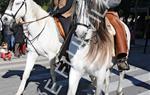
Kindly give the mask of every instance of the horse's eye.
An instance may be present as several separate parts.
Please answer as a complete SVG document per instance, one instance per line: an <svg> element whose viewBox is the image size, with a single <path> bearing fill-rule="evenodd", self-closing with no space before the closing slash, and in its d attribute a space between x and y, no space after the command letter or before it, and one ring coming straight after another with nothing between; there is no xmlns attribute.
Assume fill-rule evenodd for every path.
<svg viewBox="0 0 150 95"><path fill-rule="evenodd" d="M16 5L22 4L20 3L16 3Z"/></svg>

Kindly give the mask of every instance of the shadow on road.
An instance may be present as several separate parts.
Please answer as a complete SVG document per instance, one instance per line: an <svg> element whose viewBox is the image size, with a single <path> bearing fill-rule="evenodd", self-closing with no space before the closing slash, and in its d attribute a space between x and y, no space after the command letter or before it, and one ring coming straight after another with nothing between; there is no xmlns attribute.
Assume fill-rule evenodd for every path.
<svg viewBox="0 0 150 95"><path fill-rule="evenodd" d="M52 85L52 83L48 83L51 79L50 73L50 69L48 69L40 65L35 65L32 72L31 71L31 75L27 82L26 87L27 89L27 87L30 82L34 82L37 86L37 89L38 95L55 95L53 94L49 91L48 92L47 88L50 89ZM91 87L90 83L91 84L89 81L82 79L81 79L77 93L77 95L88 95L85 93L89 92L87 93L92 93L92 89L89 87ZM56 74L57 78L56 76L57 80L57 87L61 85L63 87L60 91L58 95L62 95L63 92L63 95L66 95L68 88L68 79L65 78L58 74ZM5 73L2 77L3 78L9 78L15 76L19 77L21 81L23 73L23 70L9 70L9 71Z"/></svg>
<svg viewBox="0 0 150 95"><path fill-rule="evenodd" d="M136 86L144 88L148 90L150 90L150 84L147 83L137 79L133 76L132 76L125 74L125 79L129 80ZM116 69L112 69L112 72L117 75L119 75L119 73Z"/></svg>
<svg viewBox="0 0 150 95"><path fill-rule="evenodd" d="M31 73L31 75L28 80L26 86L27 87L30 82L32 82L36 83L37 87L37 93L38 91L39 95L42 95L39 93L43 93L43 92L47 94L45 95L54 95L52 94L45 89L44 88L46 84L48 81L49 80L51 79L50 72L50 70L45 68L46 67L44 67L40 65L35 65ZM9 78L15 76L19 77L21 81L23 73L23 70L10 70L1 77L3 78Z"/></svg>

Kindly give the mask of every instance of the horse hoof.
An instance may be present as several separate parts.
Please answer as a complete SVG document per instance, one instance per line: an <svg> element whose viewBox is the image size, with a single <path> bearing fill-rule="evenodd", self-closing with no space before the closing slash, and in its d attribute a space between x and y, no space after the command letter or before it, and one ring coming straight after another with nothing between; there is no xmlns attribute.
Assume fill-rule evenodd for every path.
<svg viewBox="0 0 150 95"><path fill-rule="evenodd" d="M124 93L122 92L117 92L117 95L124 95Z"/></svg>

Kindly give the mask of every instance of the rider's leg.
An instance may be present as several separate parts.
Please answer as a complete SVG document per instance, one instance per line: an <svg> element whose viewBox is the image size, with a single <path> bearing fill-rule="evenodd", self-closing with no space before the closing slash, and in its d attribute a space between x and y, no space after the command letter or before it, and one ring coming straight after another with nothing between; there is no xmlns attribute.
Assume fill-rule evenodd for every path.
<svg viewBox="0 0 150 95"><path fill-rule="evenodd" d="M117 62L116 60L119 70L127 70L129 69L129 65L127 63L127 57L126 59L128 50L127 43L126 32L121 22L120 21L118 16L117 13L113 12L108 12L106 15L110 22L112 24L116 31L115 41L116 45L115 46L116 52Z"/></svg>
<svg viewBox="0 0 150 95"><path fill-rule="evenodd" d="M60 21L64 30L66 35L65 40L67 36L70 31L69 30L71 23L71 17L66 18L62 16L59 16L58 18ZM70 39L67 39L67 43L65 43L65 44L61 53L63 54L61 55L66 55L66 50L68 49L70 41Z"/></svg>
<svg viewBox="0 0 150 95"><path fill-rule="evenodd" d="M71 22L71 17L68 17L66 18L62 16L58 16L58 18L61 23L65 33L65 40L64 44L61 48L60 53L58 57L60 60L62 56L65 56L66 59L69 60L68 55L66 51L68 50L70 41L71 39L71 37L66 36L69 35ZM63 64L62 69L64 66L67 67L66 71L67 73L70 69L70 66L66 65L68 64ZM67 37L67 38L66 39L66 37Z"/></svg>

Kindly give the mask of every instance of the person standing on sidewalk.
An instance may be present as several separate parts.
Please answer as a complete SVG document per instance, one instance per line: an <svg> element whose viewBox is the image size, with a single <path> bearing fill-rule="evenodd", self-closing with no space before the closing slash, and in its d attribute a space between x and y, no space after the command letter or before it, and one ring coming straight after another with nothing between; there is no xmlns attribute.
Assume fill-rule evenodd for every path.
<svg viewBox="0 0 150 95"><path fill-rule="evenodd" d="M0 16L0 46L2 42L2 36L3 24L1 18L1 13Z"/></svg>

